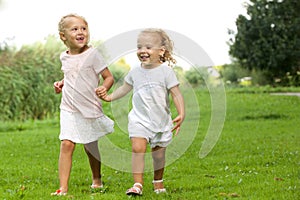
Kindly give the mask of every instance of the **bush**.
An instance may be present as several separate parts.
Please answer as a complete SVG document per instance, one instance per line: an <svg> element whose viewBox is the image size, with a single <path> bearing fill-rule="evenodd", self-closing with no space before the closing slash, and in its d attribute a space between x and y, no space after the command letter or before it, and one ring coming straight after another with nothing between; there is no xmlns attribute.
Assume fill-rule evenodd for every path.
<svg viewBox="0 0 300 200"><path fill-rule="evenodd" d="M184 73L184 75L185 77L190 84L194 86L205 85L205 81L208 76L207 68L203 67L193 67Z"/></svg>
<svg viewBox="0 0 300 200"><path fill-rule="evenodd" d="M243 68L237 64L225 64L220 72L221 74L221 76L224 82L228 82L237 84L239 79L243 78L244 77L248 77L250 74L251 73L247 70Z"/></svg>
<svg viewBox="0 0 300 200"><path fill-rule="evenodd" d="M60 95L55 94L53 87L54 80L55 81L63 79L63 74L61 70L61 63L59 59L61 52L65 50L63 43L54 36L49 36L45 43L36 43L31 45L25 46L18 50L4 46L4 48L0 48L0 91L1 95L0 104L0 120L3 121L20 120L24 121L30 119L43 119L55 116L59 111ZM113 74L116 81L121 80L128 71L129 67L126 63L124 59L121 59L109 67Z"/></svg>
<svg viewBox="0 0 300 200"><path fill-rule="evenodd" d="M60 99L59 96L55 95L53 88L53 83L54 81L62 78L61 67L59 59L60 52L63 50L63 44L55 38L50 36L44 44L38 43L28 46L24 46L19 50L13 50L7 49L0 51L0 91L1 95L0 104L1 108L0 113L0 120L17 120L38 119L42 119L48 116L53 116L58 111Z"/></svg>

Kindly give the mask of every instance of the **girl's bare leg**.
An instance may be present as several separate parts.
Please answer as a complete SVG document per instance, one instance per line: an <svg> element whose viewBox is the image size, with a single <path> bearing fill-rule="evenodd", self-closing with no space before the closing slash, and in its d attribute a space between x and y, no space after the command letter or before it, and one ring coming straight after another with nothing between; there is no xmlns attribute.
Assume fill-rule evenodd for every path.
<svg viewBox="0 0 300 200"><path fill-rule="evenodd" d="M164 147L157 147L159 146L152 148L153 167L154 169L154 181L161 180L163 180L164 169L165 165L165 156L166 148ZM154 189L160 189L164 188L163 183L162 181L160 182L155 182L154 185Z"/></svg>
<svg viewBox="0 0 300 200"><path fill-rule="evenodd" d="M98 141L95 141L84 145L84 148L87 155L88 155L90 166L92 173L92 183L93 187L99 187L102 185L101 176L101 165L100 154L98 146Z"/></svg>
<svg viewBox="0 0 300 200"><path fill-rule="evenodd" d="M132 148L132 171L133 175L134 183L139 183L143 185L143 179L144 167L145 163L144 162L144 158L147 146L147 140L144 138L131 138Z"/></svg>
<svg viewBox="0 0 300 200"><path fill-rule="evenodd" d="M75 143L74 143L71 141L67 140L63 140L61 143L59 161L59 171L60 187L60 191L61 189L62 193L66 193L68 190L68 184L71 170L72 166L72 157L75 147Z"/></svg>

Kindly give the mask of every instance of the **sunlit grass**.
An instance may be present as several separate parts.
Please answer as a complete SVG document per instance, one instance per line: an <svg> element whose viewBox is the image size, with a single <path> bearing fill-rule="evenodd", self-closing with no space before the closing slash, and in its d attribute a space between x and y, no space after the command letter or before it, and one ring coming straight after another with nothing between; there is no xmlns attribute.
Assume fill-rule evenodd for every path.
<svg viewBox="0 0 300 200"><path fill-rule="evenodd" d="M151 172L146 172L143 196L137 199L238 199L300 199L300 98L292 96L273 96L265 92L246 92L230 90L227 94L227 114L222 134L215 147L204 159L199 159L199 151L208 127L210 118L209 95L207 91L196 91L201 114L199 126L197 133L190 146L179 159L167 166L164 178L168 194L157 195L153 193L151 181L153 176ZM0 199L57 199L49 194L58 188L58 176L57 165L60 143L58 139L59 127L57 119L43 121L4 123L0 124L0 147L1 151L0 158ZM102 168L105 190L101 193L91 193L89 187L91 183L91 174L86 156L81 145L77 145L74 155L69 194L65 199L127 199L125 192L133 183L131 173L125 172L105 166ZM127 137L118 137L122 134L116 126L116 133L108 136L117 145L130 151L130 144ZM184 137L185 132L181 132L179 137ZM194 108L187 106L187 110Z"/></svg>

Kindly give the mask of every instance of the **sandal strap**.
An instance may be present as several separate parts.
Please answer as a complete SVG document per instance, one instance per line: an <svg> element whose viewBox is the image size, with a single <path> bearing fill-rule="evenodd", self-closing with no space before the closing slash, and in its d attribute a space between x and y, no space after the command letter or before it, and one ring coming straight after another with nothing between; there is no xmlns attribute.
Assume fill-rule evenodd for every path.
<svg viewBox="0 0 300 200"><path fill-rule="evenodd" d="M153 184L158 183L162 183L163 181L163 179L159 180L153 180L152 182Z"/></svg>
<svg viewBox="0 0 300 200"><path fill-rule="evenodd" d="M142 184L137 182L138 183L134 183L133 187L140 186L140 188L143 188Z"/></svg>
<svg viewBox="0 0 300 200"><path fill-rule="evenodd" d="M100 189L104 187L103 184L99 185L92 184L90 187L93 189Z"/></svg>

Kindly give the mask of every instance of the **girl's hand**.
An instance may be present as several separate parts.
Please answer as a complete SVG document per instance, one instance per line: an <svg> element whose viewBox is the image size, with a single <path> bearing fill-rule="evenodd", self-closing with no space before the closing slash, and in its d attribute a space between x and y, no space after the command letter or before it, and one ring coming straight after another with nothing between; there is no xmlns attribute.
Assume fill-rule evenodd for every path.
<svg viewBox="0 0 300 200"><path fill-rule="evenodd" d="M107 93L107 91L106 87L102 86L99 86L99 87L95 89L95 92L98 97L101 98L101 97L106 95Z"/></svg>
<svg viewBox="0 0 300 200"><path fill-rule="evenodd" d="M174 124L175 122L175 125L172 130L172 133L175 129L176 131L174 135L177 136L180 130L180 127L184 119L184 117L180 115L178 115L173 121Z"/></svg>
<svg viewBox="0 0 300 200"><path fill-rule="evenodd" d="M64 81L62 80L63 81L58 81L54 82L54 87L55 91L57 94L62 92L63 84L64 86Z"/></svg>
<svg viewBox="0 0 300 200"><path fill-rule="evenodd" d="M106 87L102 86L101 86L95 89L95 91L96 95L101 99L105 101L111 101L111 98L110 100L108 93L107 95L107 91Z"/></svg>

